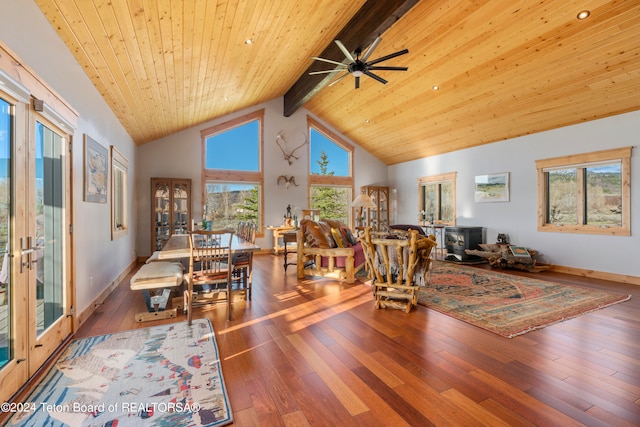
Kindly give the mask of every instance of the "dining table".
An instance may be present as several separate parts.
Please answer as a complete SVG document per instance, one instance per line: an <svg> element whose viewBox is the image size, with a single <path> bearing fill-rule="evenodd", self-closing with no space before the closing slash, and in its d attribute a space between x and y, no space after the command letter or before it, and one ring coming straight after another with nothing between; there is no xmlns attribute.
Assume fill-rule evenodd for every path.
<svg viewBox="0 0 640 427"><path fill-rule="evenodd" d="M179 261L183 263L188 262L190 255L190 234L175 234L169 237L167 242L161 250L154 253L147 262L158 261ZM259 250L259 246L240 237L233 233L231 241L231 253L253 252ZM182 296L172 298L172 306L180 309L184 309ZM228 304L230 307L230 300Z"/></svg>
<svg viewBox="0 0 640 427"><path fill-rule="evenodd" d="M190 257L190 245L189 240L190 238L188 234L173 234L168 240L164 247L156 253L156 260L180 260ZM241 238L233 233L231 241L231 253L253 252L258 250L261 248L255 244Z"/></svg>

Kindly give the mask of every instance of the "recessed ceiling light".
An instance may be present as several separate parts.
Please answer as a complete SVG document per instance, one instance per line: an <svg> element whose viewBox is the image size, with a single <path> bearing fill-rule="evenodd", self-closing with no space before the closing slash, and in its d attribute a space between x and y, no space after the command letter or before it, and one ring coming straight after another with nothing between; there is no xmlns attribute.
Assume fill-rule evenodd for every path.
<svg viewBox="0 0 640 427"><path fill-rule="evenodd" d="M253 42L254 41L250 38L248 39L246 39L244 43L247 45L251 45Z"/></svg>
<svg viewBox="0 0 640 427"><path fill-rule="evenodd" d="M584 11L580 11L577 15L577 19L582 20L583 20L589 17L590 15L590 11L588 10L582 10Z"/></svg>
<svg viewBox="0 0 640 427"><path fill-rule="evenodd" d="M371 122L370 119L365 119L365 123L367 123L367 124Z"/></svg>
<svg viewBox="0 0 640 427"><path fill-rule="evenodd" d="M439 86L438 85L434 85L433 88L434 92L435 91L439 90Z"/></svg>

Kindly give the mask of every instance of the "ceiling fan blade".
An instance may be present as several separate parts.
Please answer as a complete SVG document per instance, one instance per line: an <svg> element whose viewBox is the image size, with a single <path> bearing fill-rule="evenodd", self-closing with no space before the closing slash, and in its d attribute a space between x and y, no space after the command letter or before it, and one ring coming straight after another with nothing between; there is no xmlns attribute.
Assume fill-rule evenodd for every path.
<svg viewBox="0 0 640 427"><path fill-rule="evenodd" d="M372 66L367 68L370 70L390 70L403 71L407 71L408 67L387 66Z"/></svg>
<svg viewBox="0 0 640 427"><path fill-rule="evenodd" d="M387 82L388 81L374 74L369 71L364 71L364 74L378 81L383 84L386 84Z"/></svg>
<svg viewBox="0 0 640 427"><path fill-rule="evenodd" d="M344 69L334 69L332 70L325 70L319 71L309 72L309 75L315 75L331 73L336 72L340 72L346 70Z"/></svg>
<svg viewBox="0 0 640 427"><path fill-rule="evenodd" d="M340 62L335 61L319 57L312 57L314 56L310 57L315 60L321 61L338 65L346 67L346 65Z"/></svg>
<svg viewBox="0 0 640 427"><path fill-rule="evenodd" d="M335 42L343 53L344 53L345 57L351 61L351 62L355 61L355 60L350 52L346 48L342 43L340 40L335 40Z"/></svg>
<svg viewBox="0 0 640 427"><path fill-rule="evenodd" d="M397 57L408 53L408 49L405 49L385 56L372 61L367 62L366 65L369 66L373 65L386 60Z"/></svg>
<svg viewBox="0 0 640 427"><path fill-rule="evenodd" d="M355 78L355 89L359 89L360 85L360 78L361 77L357 76Z"/></svg>
<svg viewBox="0 0 640 427"><path fill-rule="evenodd" d="M373 52L381 41L382 39L379 37L377 37L367 50L361 59L361 61L366 62L368 58Z"/></svg>
<svg viewBox="0 0 640 427"><path fill-rule="evenodd" d="M330 83L329 82L328 86L332 86L348 75L350 74L348 72L340 76L334 80Z"/></svg>

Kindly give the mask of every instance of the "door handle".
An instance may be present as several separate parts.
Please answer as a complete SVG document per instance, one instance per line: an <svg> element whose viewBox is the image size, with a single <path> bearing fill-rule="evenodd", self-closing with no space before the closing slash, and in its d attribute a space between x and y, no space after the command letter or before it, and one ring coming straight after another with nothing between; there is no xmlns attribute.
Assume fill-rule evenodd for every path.
<svg viewBox="0 0 640 427"><path fill-rule="evenodd" d="M36 248L32 246L33 239L30 235L26 240L26 248L25 245L25 239L20 237L21 256L23 259L20 265L20 273L24 272L24 266L31 270L32 261L31 257L34 252L35 254ZM23 261L25 256L27 256L27 261Z"/></svg>

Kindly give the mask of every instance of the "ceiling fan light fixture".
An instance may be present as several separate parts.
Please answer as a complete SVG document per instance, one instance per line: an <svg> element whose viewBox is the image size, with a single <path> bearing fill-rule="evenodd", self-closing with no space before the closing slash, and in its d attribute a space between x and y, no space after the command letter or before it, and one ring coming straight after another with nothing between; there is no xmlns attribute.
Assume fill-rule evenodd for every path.
<svg viewBox="0 0 640 427"><path fill-rule="evenodd" d="M348 75L353 75L355 79L355 87L357 90L360 86L360 77L365 75L383 84L388 83L385 79L372 72L377 70L394 71L407 71L408 67L376 65L382 62L408 53L408 49L404 49L400 51L369 61L368 58L381 41L381 37L377 37L361 58L362 50L359 48L355 50L355 56L344 46L340 40L334 40L346 58L348 63L317 57L310 57L313 59L333 64L338 66L331 70L313 71L308 74L313 75L347 71L327 85L331 86L343 78Z"/></svg>

